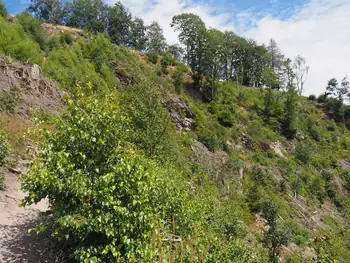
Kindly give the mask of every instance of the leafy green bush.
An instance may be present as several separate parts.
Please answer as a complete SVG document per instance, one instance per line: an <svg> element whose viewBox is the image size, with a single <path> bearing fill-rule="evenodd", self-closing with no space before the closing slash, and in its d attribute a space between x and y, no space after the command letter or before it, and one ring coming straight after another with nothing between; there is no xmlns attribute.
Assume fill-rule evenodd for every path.
<svg viewBox="0 0 350 263"><path fill-rule="evenodd" d="M310 151L309 146L304 143L298 143L296 147L295 156L296 160L297 160L304 164L308 164L310 160L310 155L311 155Z"/></svg>
<svg viewBox="0 0 350 263"><path fill-rule="evenodd" d="M44 68L44 73L49 77L55 80L60 84L62 88L69 89L76 86L79 82L81 85L85 85L90 82L92 86L102 92L108 91L108 85L106 82L96 70L94 66L88 59L84 58L82 47L79 43L74 43L73 45L67 46L63 46L58 49L53 50L50 54Z"/></svg>
<svg viewBox="0 0 350 263"><path fill-rule="evenodd" d="M39 45L35 42L24 32L23 27L19 24L9 24L0 16L0 29L1 27L0 36L0 53L11 57L14 59L20 60L23 62L29 62L29 63L42 65L43 61L43 56L40 49Z"/></svg>
<svg viewBox="0 0 350 263"><path fill-rule="evenodd" d="M170 53L165 53L162 58L160 63L161 63L162 72L167 75L169 73L167 69L168 66L173 66L177 64L176 60L172 57Z"/></svg>
<svg viewBox="0 0 350 263"><path fill-rule="evenodd" d="M253 166L252 171L252 176L253 180L260 184L264 186L266 186L272 183L272 179L271 172L266 169L259 166Z"/></svg>
<svg viewBox="0 0 350 263"><path fill-rule="evenodd" d="M33 39L33 40L37 42L42 49L46 48L45 47L45 33L44 29L41 25L40 21L35 19L26 11L17 16L17 20L22 26L25 32L29 34Z"/></svg>
<svg viewBox="0 0 350 263"><path fill-rule="evenodd" d="M291 236L291 232L289 227L278 219L278 213L280 208L277 202L271 201L267 201L262 204L262 212L263 216L267 221L269 228L264 234L263 242L269 250L270 261L274 262L279 255L281 251L281 247L288 244L290 240Z"/></svg>
<svg viewBox="0 0 350 263"><path fill-rule="evenodd" d="M189 233L192 224L196 221L194 217L198 212L189 204L184 183L177 171L161 167L155 162L149 160L135 150L133 145L127 142L132 130L128 129L131 120L121 112L115 97L111 96L101 100L91 97L68 101L68 110L54 133L49 133L40 155L27 175L22 177L22 190L28 193L24 201L25 206L36 203L45 198L49 199L53 214L52 231L58 239L69 239L72 256L79 262L152 262L152 257L154 233L171 234L174 226L178 235Z"/></svg>
<svg viewBox="0 0 350 263"><path fill-rule="evenodd" d="M2 91L4 92L0 92L0 113L1 111L5 112L10 113L12 114L15 113L18 105L18 101L19 99L15 93L13 92L8 92Z"/></svg>
<svg viewBox="0 0 350 263"><path fill-rule="evenodd" d="M341 175L342 181L343 179L345 189L349 191L350 191L350 172L343 172Z"/></svg>
<svg viewBox="0 0 350 263"><path fill-rule="evenodd" d="M299 225L293 220L290 220L286 222L286 226L290 229L294 242L298 245L305 245L309 243L310 241L310 235L307 229Z"/></svg>
<svg viewBox="0 0 350 263"><path fill-rule="evenodd" d="M184 88L184 74L177 68L173 75L175 91L179 94L181 94Z"/></svg>
<svg viewBox="0 0 350 263"><path fill-rule="evenodd" d="M157 64L158 62L158 56L155 52L151 51L147 53L147 60L153 64Z"/></svg>
<svg viewBox="0 0 350 263"><path fill-rule="evenodd" d="M218 120L221 125L225 127L232 127L233 125L233 115L231 111L227 109L223 110L218 113Z"/></svg>

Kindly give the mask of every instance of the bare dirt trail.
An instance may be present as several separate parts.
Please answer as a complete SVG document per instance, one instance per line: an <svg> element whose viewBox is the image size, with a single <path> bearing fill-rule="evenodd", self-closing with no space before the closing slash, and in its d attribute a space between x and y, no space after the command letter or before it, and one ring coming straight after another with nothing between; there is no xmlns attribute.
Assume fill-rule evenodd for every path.
<svg viewBox="0 0 350 263"><path fill-rule="evenodd" d="M18 174L11 172L7 168L3 167L1 169L5 175L5 191L0 191L0 263L25 263L66 262L60 254L55 252L53 248L55 244L48 234L37 235L28 233L29 229L34 227L40 220L40 213L47 211L48 207L46 202L43 201L36 205L27 208L19 207L20 200L24 197L24 193L20 191L20 184L18 181ZM18 169L23 171L23 166Z"/></svg>

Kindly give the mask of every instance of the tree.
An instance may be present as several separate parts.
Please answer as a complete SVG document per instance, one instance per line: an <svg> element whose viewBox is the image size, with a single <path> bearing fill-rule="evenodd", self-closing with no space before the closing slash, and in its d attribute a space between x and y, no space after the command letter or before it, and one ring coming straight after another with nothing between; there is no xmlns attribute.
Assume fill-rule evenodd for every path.
<svg viewBox="0 0 350 263"><path fill-rule="evenodd" d="M146 50L148 51L152 51L158 54L160 54L164 51L166 47L166 43L165 38L163 34L163 30L159 24L159 23L154 21L151 25L147 27L146 36L147 41L146 46Z"/></svg>
<svg viewBox="0 0 350 263"><path fill-rule="evenodd" d="M184 86L184 74L180 69L179 71L178 67L174 73L173 80L174 78L174 86L177 93L180 94L182 93Z"/></svg>
<svg viewBox="0 0 350 263"><path fill-rule="evenodd" d="M281 83L282 81L285 90L286 90L290 87L294 86L295 82L296 75L292 68L291 61L288 57L283 63L282 74L282 78Z"/></svg>
<svg viewBox="0 0 350 263"><path fill-rule="evenodd" d="M245 46L244 57L243 85L256 87L261 84L264 70L266 66L266 59L265 59L267 51L265 47L257 45L254 40L248 40Z"/></svg>
<svg viewBox="0 0 350 263"><path fill-rule="evenodd" d="M28 7L28 11L32 13L36 19L41 20L47 23L56 24L63 24L63 20L66 14L66 8L65 1L63 0L31 0L32 4Z"/></svg>
<svg viewBox="0 0 350 263"><path fill-rule="evenodd" d="M195 86L199 87L204 71L204 60L206 40L206 27L204 23L199 16L188 13L183 14L179 15L173 17L171 25L174 30L179 32L179 39L181 43L185 46L185 59L188 64L191 68L193 73L193 77Z"/></svg>
<svg viewBox="0 0 350 263"><path fill-rule="evenodd" d="M77 88L75 96L68 99L67 111L58 122L55 133L48 133L41 152L28 175L22 177L22 190L29 193L23 202L27 206L48 197L52 214L50 220L41 225L39 231L52 230L52 235L69 243L72 256L79 262L153 262L150 255L154 252L153 248L154 232L173 229L172 218L176 217L177 233L182 234L182 228L189 228L194 218L188 218L191 213L185 186L181 187L175 180L179 173L161 168L160 164L149 159L127 140L137 133L130 126L130 119L121 108L115 95L111 94L101 99L86 95L90 90Z"/></svg>
<svg viewBox="0 0 350 263"><path fill-rule="evenodd" d="M292 139L294 138L297 130L296 123L297 114L296 110L297 104L297 94L296 90L294 86L290 86L288 89L287 93L287 97L285 103L285 110L284 108L285 117L283 121L283 126L282 124L283 132L284 134L287 138Z"/></svg>
<svg viewBox="0 0 350 263"><path fill-rule="evenodd" d="M344 100L349 97L350 97L350 85L348 80L346 76L341 82L341 84L339 87L338 81L334 78L330 79L328 82L326 89L326 96L332 95L335 98L328 101L327 106L331 112L332 117L338 122L344 122L344 110L345 112Z"/></svg>
<svg viewBox="0 0 350 263"><path fill-rule="evenodd" d="M295 76L296 84L299 95L300 95L303 93L304 89L304 85L307 80L310 67L306 65L306 59L300 55L298 55L295 59L293 63L293 67Z"/></svg>
<svg viewBox="0 0 350 263"><path fill-rule="evenodd" d="M172 45L168 45L167 48L167 52L169 52L176 60L181 61L183 60L183 56L184 50L179 44L174 44Z"/></svg>
<svg viewBox="0 0 350 263"><path fill-rule="evenodd" d="M262 80L263 84L264 84L268 87L272 89L277 86L279 86L280 82L278 79L278 77L275 73L272 68L268 67L266 67L263 72L262 75Z"/></svg>
<svg viewBox="0 0 350 263"><path fill-rule="evenodd" d="M69 17L67 23L70 26L85 29L89 31L96 32L102 32L106 31L107 27L107 19L109 7L101 0L74 0L69 6Z"/></svg>
<svg viewBox="0 0 350 263"><path fill-rule="evenodd" d="M262 204L262 212L263 216L266 220L269 226L268 231L264 233L263 241L269 250L270 261L275 261L276 257L280 254L280 250L282 245L287 245L290 239L291 234L287 226L283 225L282 223L278 221L278 216L279 206L276 202L272 201L268 201Z"/></svg>
<svg viewBox="0 0 350 263"><path fill-rule="evenodd" d="M129 42L130 28L132 24L132 18L130 13L124 6L121 2L117 2L114 6L109 9L108 16L108 26L107 31L110 37L112 42L116 44L121 44L127 46L128 42Z"/></svg>
<svg viewBox="0 0 350 263"><path fill-rule="evenodd" d="M204 55L203 64L203 69L204 73L209 81L209 84L205 87L207 88L206 92L206 96L208 100L214 100L217 96L217 91L215 87L215 81L219 78L222 71L222 62L223 48L224 34L220 31L216 29L208 29L207 32L207 41Z"/></svg>
<svg viewBox="0 0 350 263"><path fill-rule="evenodd" d="M146 26L144 25L144 21L140 18L135 18L132 22L130 26L129 39L128 47L134 48L138 50L144 50L146 47L147 38L146 37Z"/></svg>
<svg viewBox="0 0 350 263"><path fill-rule="evenodd" d="M279 73L283 65L284 57L284 56L278 46L276 41L272 39L271 38L268 46L268 48L267 46L269 62L270 66L274 71L277 75Z"/></svg>
<svg viewBox="0 0 350 263"><path fill-rule="evenodd" d="M3 0L0 0L0 16L5 18L5 19L7 18L7 14L8 14L6 9L2 1Z"/></svg>

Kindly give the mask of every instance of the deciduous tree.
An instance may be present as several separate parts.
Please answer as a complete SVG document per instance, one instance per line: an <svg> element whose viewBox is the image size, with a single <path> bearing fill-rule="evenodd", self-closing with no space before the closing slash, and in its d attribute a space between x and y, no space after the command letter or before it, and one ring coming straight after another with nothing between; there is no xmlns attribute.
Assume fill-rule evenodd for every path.
<svg viewBox="0 0 350 263"><path fill-rule="evenodd" d="M53 24L62 24L66 13L65 5L65 1L63 0L31 0L31 4L28 9L34 16L36 18L45 22Z"/></svg>
<svg viewBox="0 0 350 263"><path fill-rule="evenodd" d="M108 26L107 31L113 43L118 44L127 45L129 40L130 28L132 24L132 17L130 13L124 6L121 2L117 2L114 6L109 9L108 16Z"/></svg>
<svg viewBox="0 0 350 263"><path fill-rule="evenodd" d="M293 67L295 76L296 85L299 95L300 95L303 93L304 89L304 85L307 80L310 67L306 65L306 59L300 55L298 55L295 59L293 63Z"/></svg>
<svg viewBox="0 0 350 263"><path fill-rule="evenodd" d="M148 51L152 51L158 54L160 54L164 51L166 47L166 43L165 38L163 34L163 30L159 24L159 23L154 21L151 25L147 27L146 36L147 41L146 46L146 50Z"/></svg>
<svg viewBox="0 0 350 263"><path fill-rule="evenodd" d="M6 20L7 14L8 14L6 9L2 1L0 0L0 16L4 17Z"/></svg>

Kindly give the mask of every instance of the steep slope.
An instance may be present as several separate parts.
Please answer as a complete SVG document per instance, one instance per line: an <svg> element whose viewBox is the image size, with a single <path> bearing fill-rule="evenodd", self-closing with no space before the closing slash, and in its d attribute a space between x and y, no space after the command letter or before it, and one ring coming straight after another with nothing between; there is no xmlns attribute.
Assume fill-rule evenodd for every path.
<svg viewBox="0 0 350 263"><path fill-rule="evenodd" d="M22 142L39 144L36 160L28 173L22 177L22 188L27 194L24 203L30 205L48 197L52 216L46 217L55 236L69 244L71 256L78 262L114 262L118 260L130 262L178 261L201 262L267 262L272 250L280 250L276 254L281 262L306 262L317 258L317 262L347 261L350 257L347 242L349 238L349 167L350 145L349 130L343 125L334 121L323 103L296 96L296 137L291 139L284 133L285 107L288 97L286 92L240 86L229 81L215 83L216 97L209 102L205 100L205 89L195 87L186 66L177 61L169 63L161 56L154 65L147 57L111 43L105 35L100 34L85 38L58 33L46 39L45 60L42 65L42 73L56 82L67 94L67 109L60 117L40 118L49 131L42 136L40 129L35 129L36 140ZM24 101L22 113L31 107L45 111L55 110L61 107L60 94L54 83L43 78L32 77L32 66L16 63L7 64L1 75L5 82L22 86L19 95ZM178 86L178 76L187 82ZM3 85L1 91L10 91L8 85ZM8 129L6 121L2 130ZM7 66L10 74L4 74Z"/></svg>

